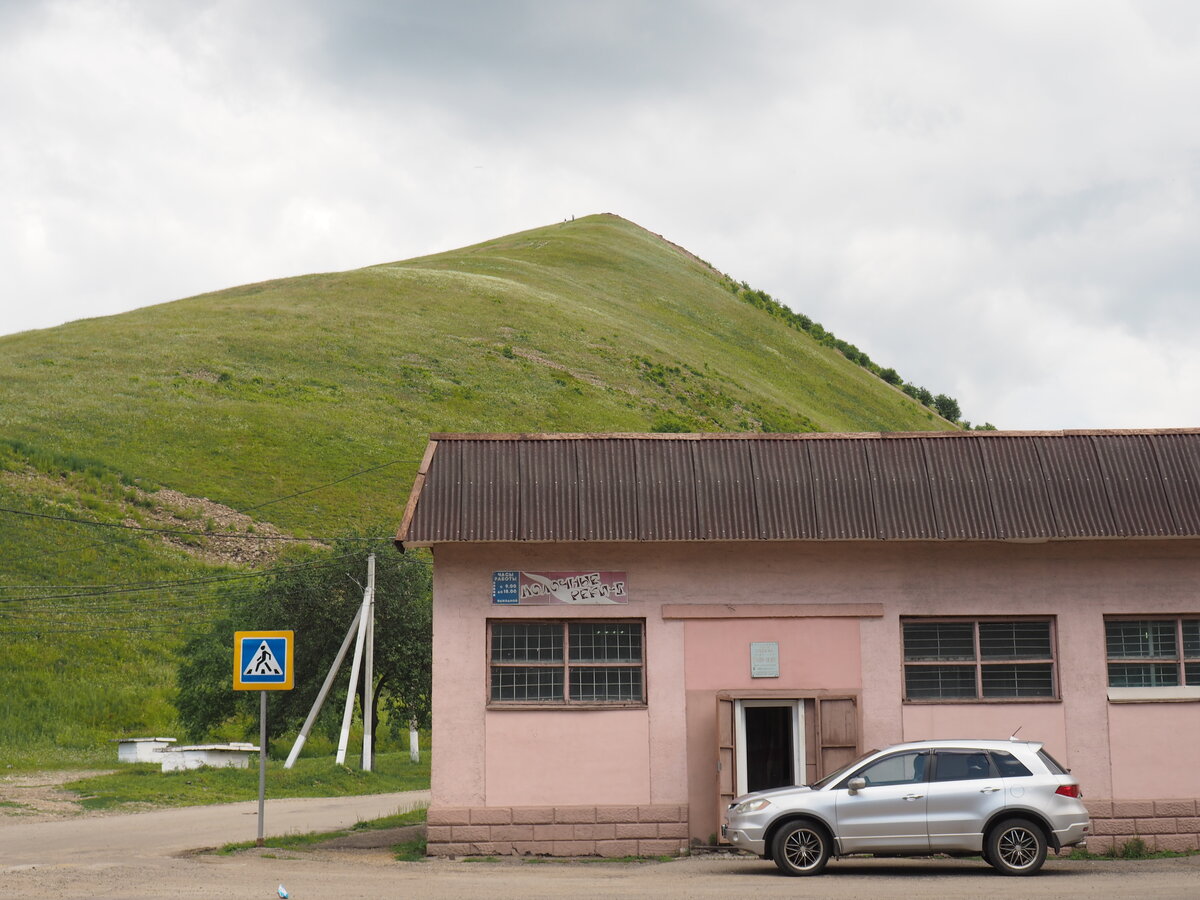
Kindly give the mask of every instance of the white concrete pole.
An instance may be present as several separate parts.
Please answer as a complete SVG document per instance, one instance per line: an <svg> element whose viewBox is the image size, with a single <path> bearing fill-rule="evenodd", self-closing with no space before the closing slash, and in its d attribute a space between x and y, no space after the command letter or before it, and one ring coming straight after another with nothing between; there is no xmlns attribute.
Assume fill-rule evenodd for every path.
<svg viewBox="0 0 1200 900"><path fill-rule="evenodd" d="M354 657L352 663L349 685L343 717L336 759L337 764L341 765L345 763L354 703L362 659L365 638L367 617L366 613L370 595L369 589L364 592L363 604L360 610Z"/></svg>
<svg viewBox="0 0 1200 900"><path fill-rule="evenodd" d="M362 612L360 607L356 612L341 646L333 662L311 710L294 744L284 765L285 769L291 769L299 755L316 720L327 696L335 680L338 670L344 659L350 644L357 632L358 624L361 618Z"/></svg>
<svg viewBox="0 0 1200 900"><path fill-rule="evenodd" d="M375 555L371 553L368 558L368 576L366 614L366 641L363 696L364 700L363 716L364 728L363 735L362 768L366 773L373 770L373 754L372 750L374 722L373 717L373 672L374 636Z"/></svg>

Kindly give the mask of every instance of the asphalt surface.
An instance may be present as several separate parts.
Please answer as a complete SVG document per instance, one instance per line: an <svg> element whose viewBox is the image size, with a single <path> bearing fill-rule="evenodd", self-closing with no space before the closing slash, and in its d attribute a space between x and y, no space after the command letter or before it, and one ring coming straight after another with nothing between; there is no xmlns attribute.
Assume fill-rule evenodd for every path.
<svg viewBox="0 0 1200 900"><path fill-rule="evenodd" d="M424 900L452 898L653 897L657 900L712 897L953 898L984 896L992 898L1200 898L1200 856L1165 860L1076 862L1051 858L1040 876L1019 879L998 875L979 860L837 860L816 878L787 878L771 864L748 856L702 855L666 862L549 861L516 859L395 861L387 849L290 851L262 849L221 856L195 851L256 837L256 802L25 824L10 819L0 827L0 898L39 900L43 898L276 898L279 884L296 900L318 898L420 897ZM330 830L427 803L427 794L416 792L351 798L268 801L266 821L268 834Z"/></svg>

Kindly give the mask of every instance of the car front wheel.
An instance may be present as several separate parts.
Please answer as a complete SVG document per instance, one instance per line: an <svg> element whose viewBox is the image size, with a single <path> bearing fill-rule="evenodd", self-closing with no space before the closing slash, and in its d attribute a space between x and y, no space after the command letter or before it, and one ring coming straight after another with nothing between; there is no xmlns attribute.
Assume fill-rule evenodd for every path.
<svg viewBox="0 0 1200 900"><path fill-rule="evenodd" d="M814 875L820 873L828 862L831 852L830 840L823 828L815 823L807 821L798 821L787 825L775 836L772 857L778 868L786 874L794 876Z"/></svg>
<svg viewBox="0 0 1200 900"><path fill-rule="evenodd" d="M998 871L1007 875L1032 875L1042 867L1047 855L1047 845L1045 836L1040 827L1025 819L1009 819L1000 823L990 831L986 842L984 857Z"/></svg>

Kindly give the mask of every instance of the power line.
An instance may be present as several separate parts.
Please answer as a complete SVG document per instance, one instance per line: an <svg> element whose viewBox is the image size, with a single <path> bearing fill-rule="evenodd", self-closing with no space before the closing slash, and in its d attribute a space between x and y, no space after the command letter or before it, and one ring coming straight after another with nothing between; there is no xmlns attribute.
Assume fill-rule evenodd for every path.
<svg viewBox="0 0 1200 900"><path fill-rule="evenodd" d="M264 502L257 505L239 509L239 513L246 513L270 505L320 490L369 473L400 463L417 462L421 460L407 459L398 459L355 472L333 481Z"/></svg>
<svg viewBox="0 0 1200 900"><path fill-rule="evenodd" d="M0 585L0 591L11 590L65 590L78 587L79 592L56 595L33 595L26 597L0 597L0 602L30 601L93 596L104 594L137 593L153 590L163 590L176 587L221 583L267 577L286 572L307 569L319 569L334 566L346 559L352 558L353 554L344 554L336 557L309 562L276 567L252 572L159 581L129 582L94 585Z"/></svg>
<svg viewBox="0 0 1200 900"><path fill-rule="evenodd" d="M4 508L0 508L0 512L57 520L71 523L113 528L122 528L134 532L158 534L183 534L195 536L211 536L234 537L249 539L254 536L223 532L198 532L143 528L139 526L126 526L65 517L58 517ZM239 513L245 513L292 498L314 492L396 464L417 462L421 460L409 458L392 460L384 463L351 473L335 480L238 510ZM95 541L73 548L61 549L11 558L16 561L71 552L111 541ZM292 538L284 536L256 536L260 540L320 541L320 538Z"/></svg>
<svg viewBox="0 0 1200 900"><path fill-rule="evenodd" d="M302 538L284 535L266 535L232 532L194 531L175 529L163 529L126 525L122 523L109 523L64 516L59 516L0 507L0 512L26 517L59 521L93 527L101 527L122 530L134 533L171 535L195 537L217 537L231 539L312 543L327 540L319 537Z"/></svg>

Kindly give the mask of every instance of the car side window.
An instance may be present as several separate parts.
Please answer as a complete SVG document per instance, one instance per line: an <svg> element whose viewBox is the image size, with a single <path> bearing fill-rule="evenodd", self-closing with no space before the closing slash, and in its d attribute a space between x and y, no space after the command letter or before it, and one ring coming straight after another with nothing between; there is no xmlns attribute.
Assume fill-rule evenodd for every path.
<svg viewBox="0 0 1200 900"><path fill-rule="evenodd" d="M936 761L932 781L943 782L991 778L996 774L989 754L983 751L948 751L938 751L935 755Z"/></svg>
<svg viewBox="0 0 1200 900"><path fill-rule="evenodd" d="M923 751L893 754L871 763L855 773L853 777L863 777L869 786L908 784L925 782L928 753Z"/></svg>
<svg viewBox="0 0 1200 900"><path fill-rule="evenodd" d="M1017 777L1032 776L1031 771L1012 754L1004 751L992 751L991 756L1000 774L1005 777Z"/></svg>

